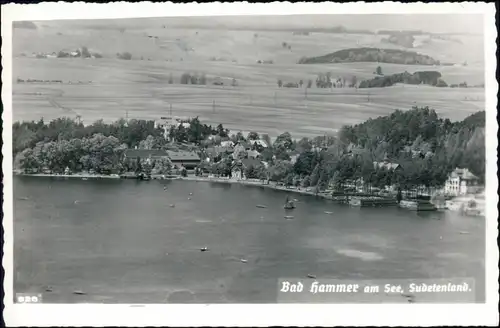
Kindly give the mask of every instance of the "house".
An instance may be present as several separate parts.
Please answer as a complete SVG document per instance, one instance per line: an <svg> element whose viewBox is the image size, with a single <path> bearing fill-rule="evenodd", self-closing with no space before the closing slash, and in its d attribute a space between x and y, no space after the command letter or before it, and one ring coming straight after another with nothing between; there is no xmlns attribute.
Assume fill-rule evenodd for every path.
<svg viewBox="0 0 500 328"><path fill-rule="evenodd" d="M390 162L387 156L385 156L384 160L380 162L375 161L373 162L374 168L375 170L380 169L392 170L394 171L402 169L401 165L399 164Z"/></svg>
<svg viewBox="0 0 500 328"><path fill-rule="evenodd" d="M245 147L240 143L238 143L234 148L233 155L232 153L233 159L237 160L240 153L246 151Z"/></svg>
<svg viewBox="0 0 500 328"><path fill-rule="evenodd" d="M147 160L149 162L152 160L156 160L162 158L168 159L169 157L168 153L166 151L162 150L137 149L127 149L124 153L124 159L126 159L137 160L138 158Z"/></svg>
<svg viewBox="0 0 500 328"><path fill-rule="evenodd" d="M232 161L234 162L233 163L231 169L231 178L237 180L247 179L246 175L245 177L245 172L248 167L256 167L261 164L261 161L260 161L256 159L248 158L244 158L246 159Z"/></svg>
<svg viewBox="0 0 500 328"><path fill-rule="evenodd" d="M258 151L254 150L249 150L247 151L248 157L249 158L254 158L252 159L260 158L261 156L261 155Z"/></svg>
<svg viewBox="0 0 500 328"><path fill-rule="evenodd" d="M231 148L235 146L234 142L230 140L225 140L227 141L222 141L220 145L222 147L231 147Z"/></svg>
<svg viewBox="0 0 500 328"><path fill-rule="evenodd" d="M446 180L444 190L447 195L454 195L452 196L464 195L477 192L480 188L479 183L479 178L474 175L467 169L456 168L453 172L452 171Z"/></svg>
<svg viewBox="0 0 500 328"><path fill-rule="evenodd" d="M268 148L268 146L266 142L262 140L248 140L248 142L251 146L258 145L262 146L264 148Z"/></svg>
<svg viewBox="0 0 500 328"><path fill-rule="evenodd" d="M166 117L160 117L160 119L155 121L154 123L154 127L157 128L162 129L164 132L164 138L168 140L169 133L172 127L177 127L182 124L185 128L189 128L190 124L185 122L181 122L190 119L185 117L180 117L168 116Z"/></svg>
<svg viewBox="0 0 500 328"><path fill-rule="evenodd" d="M198 154L194 152L184 151L166 151L170 160L175 167L184 167L189 170L192 169L196 168L201 163L201 159L198 155Z"/></svg>

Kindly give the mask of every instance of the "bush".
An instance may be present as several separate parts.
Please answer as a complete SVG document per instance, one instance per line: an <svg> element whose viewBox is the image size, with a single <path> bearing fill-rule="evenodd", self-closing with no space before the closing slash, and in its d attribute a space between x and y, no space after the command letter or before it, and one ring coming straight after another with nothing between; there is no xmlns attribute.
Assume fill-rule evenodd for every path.
<svg viewBox="0 0 500 328"><path fill-rule="evenodd" d="M128 52L124 52L122 53L117 53L117 57L118 59L127 60L131 60L132 58L132 54Z"/></svg>

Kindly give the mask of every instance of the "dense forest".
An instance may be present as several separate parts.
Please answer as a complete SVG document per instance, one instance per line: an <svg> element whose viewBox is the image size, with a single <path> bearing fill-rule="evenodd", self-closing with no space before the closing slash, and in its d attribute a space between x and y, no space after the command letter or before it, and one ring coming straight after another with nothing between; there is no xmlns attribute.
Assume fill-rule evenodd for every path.
<svg viewBox="0 0 500 328"><path fill-rule="evenodd" d="M321 56L315 57L304 57L299 60L298 64L315 64L330 63L353 62L374 62L399 64L416 65L440 65L439 61L434 59L430 56L419 54L415 52L391 49L367 48L352 48L350 49L345 49Z"/></svg>
<svg viewBox="0 0 500 328"><path fill-rule="evenodd" d="M373 88L386 87L391 86L398 83L411 84L423 84L440 87L448 87L447 83L441 79L441 73L436 71L422 71L420 72L416 72L412 74L408 72L401 73L383 76L378 76L372 79L363 81L359 84L359 88Z"/></svg>
<svg viewBox="0 0 500 328"><path fill-rule="evenodd" d="M459 122L452 122L438 117L435 111L425 107L405 111L397 110L390 115L368 120L364 123L343 127L337 136L319 136L315 138L294 139L290 133L284 132L273 141L266 135L251 132L245 137L240 133L232 134L220 124L214 127L201 123L197 117L186 122L190 125L180 125L171 129L168 134L176 143L167 143L161 129L154 128L154 121L122 120L109 124L100 121L87 126L67 118L56 119L51 122L16 122L13 126L13 144L15 159L15 167L27 173L48 171L61 174L67 166L71 171L92 171L103 174L144 171L162 174L171 170L170 164L162 161L150 164L139 161L135 163L123 161L123 152L128 148L137 147L141 149L171 149L176 145L189 146L203 156L205 149L227 140L246 142L250 140L263 140L269 148L253 148L261 153L261 160L267 162L245 167L247 177L269 180L321 190L331 187L340 189L362 179L367 186L382 188L386 185L396 184L407 191L418 186L439 187L443 185L449 173L458 166L468 168L484 182L485 174L485 111L478 112ZM214 164L203 164L203 169L222 176L230 175L233 159L227 154L223 154ZM373 163L385 160L401 165L401 170L376 169ZM243 160L247 152L243 150L240 155Z"/></svg>

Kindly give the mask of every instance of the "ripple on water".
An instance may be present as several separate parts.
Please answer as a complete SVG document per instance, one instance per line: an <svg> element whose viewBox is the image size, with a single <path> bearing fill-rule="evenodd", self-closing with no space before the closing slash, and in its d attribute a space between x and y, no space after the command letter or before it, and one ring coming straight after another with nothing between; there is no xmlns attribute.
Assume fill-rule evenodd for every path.
<svg viewBox="0 0 500 328"><path fill-rule="evenodd" d="M352 249L343 249L339 250L336 250L337 253L348 257L357 258L366 261L376 261L384 259L381 255L373 252L369 252L356 250Z"/></svg>

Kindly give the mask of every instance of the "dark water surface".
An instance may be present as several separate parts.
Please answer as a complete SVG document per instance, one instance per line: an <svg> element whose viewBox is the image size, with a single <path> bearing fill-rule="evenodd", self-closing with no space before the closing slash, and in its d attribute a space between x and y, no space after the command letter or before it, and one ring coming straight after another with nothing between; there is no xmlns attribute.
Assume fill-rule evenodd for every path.
<svg viewBox="0 0 500 328"><path fill-rule="evenodd" d="M44 302L65 303L78 302L129 303L197 302L206 303L275 303L277 293L277 279L286 277L303 278L312 273L319 279L386 279L471 277L475 279L478 301L484 301L485 222L483 218L462 217L452 212L419 214L396 208L352 208L309 196L290 194L299 200L297 208L289 214L282 207L286 196L284 192L255 187L199 182L175 181L90 180L23 177L14 177L15 292L42 292ZM74 290L84 291L86 295L73 295ZM285 220L284 215L294 215L294 220ZM256 208L256 204L265 204L267 208ZM45 292L46 286L51 286L52 292ZM201 247L208 247L209 251L201 252Z"/></svg>

